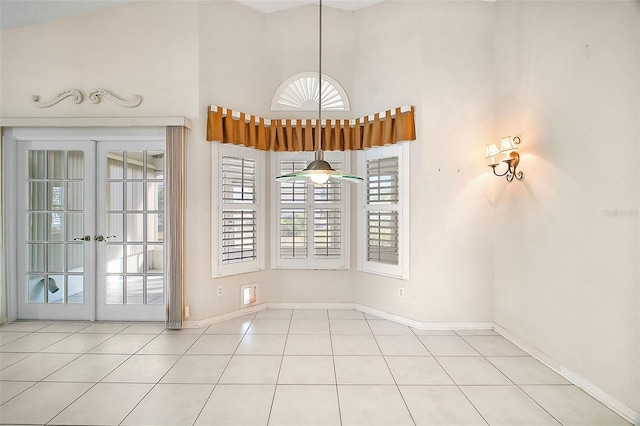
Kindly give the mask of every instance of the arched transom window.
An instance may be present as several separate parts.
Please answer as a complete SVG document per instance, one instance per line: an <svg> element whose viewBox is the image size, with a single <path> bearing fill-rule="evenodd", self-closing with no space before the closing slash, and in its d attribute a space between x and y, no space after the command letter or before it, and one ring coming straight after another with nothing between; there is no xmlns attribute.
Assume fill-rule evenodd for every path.
<svg viewBox="0 0 640 426"><path fill-rule="evenodd" d="M282 83L275 93L271 105L271 110L276 111L318 111L318 86L319 84L318 73L308 72L304 72L292 76ZM322 98L322 110L343 111L350 111L350 106L346 93L340 84L335 80L323 73L322 78L321 98Z"/></svg>

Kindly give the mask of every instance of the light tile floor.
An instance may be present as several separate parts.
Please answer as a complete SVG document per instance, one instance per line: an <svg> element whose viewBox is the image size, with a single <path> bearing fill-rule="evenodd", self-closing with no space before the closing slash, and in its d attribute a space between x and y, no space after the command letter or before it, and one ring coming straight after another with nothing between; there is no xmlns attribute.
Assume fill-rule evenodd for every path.
<svg viewBox="0 0 640 426"><path fill-rule="evenodd" d="M67 425L292 425L344 426L459 425L600 425L615 426L629 423L493 331L419 331L353 310L267 310L200 329L165 330L162 324L132 323L19 322L0 327L0 424Z"/></svg>

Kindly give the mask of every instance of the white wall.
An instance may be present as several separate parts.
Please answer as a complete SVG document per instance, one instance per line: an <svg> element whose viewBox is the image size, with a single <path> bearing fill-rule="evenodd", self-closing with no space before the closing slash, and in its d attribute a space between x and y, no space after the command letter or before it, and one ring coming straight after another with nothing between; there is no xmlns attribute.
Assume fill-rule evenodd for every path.
<svg viewBox="0 0 640 426"><path fill-rule="evenodd" d="M357 276L355 296L358 303L421 321L432 322L455 322L488 321L492 320L492 233L491 178L482 160L484 145L492 140L494 132L493 49L494 5L484 2L384 2L357 13L358 51L355 64L356 84L353 95L358 114L366 114L398 105L415 104L417 139L411 146L411 248L410 280L402 281L361 273ZM398 298L398 287L405 287L406 298Z"/></svg>
<svg viewBox="0 0 640 426"><path fill-rule="evenodd" d="M495 269L495 321L520 339L638 412L640 408L639 246L638 187L640 73L639 54L640 2L497 2L496 9L495 77L497 96L497 135L520 133L523 139L521 165L526 177L522 182L498 183L496 200Z"/></svg>
<svg viewBox="0 0 640 426"><path fill-rule="evenodd" d="M82 117L127 116L194 116L197 112L198 81L197 76L198 51L197 14L197 4L192 2L137 2L22 28L2 32L0 39L1 64L0 95L0 115L12 117L40 117L59 116ZM80 104L74 104L68 99L51 108L46 109L36 108L31 95L39 95L42 101L47 101L63 91L72 88L81 89L86 95L96 88L111 90L122 98L131 99L135 93L143 96L143 103L135 109L125 109L107 100L95 105L86 100Z"/></svg>

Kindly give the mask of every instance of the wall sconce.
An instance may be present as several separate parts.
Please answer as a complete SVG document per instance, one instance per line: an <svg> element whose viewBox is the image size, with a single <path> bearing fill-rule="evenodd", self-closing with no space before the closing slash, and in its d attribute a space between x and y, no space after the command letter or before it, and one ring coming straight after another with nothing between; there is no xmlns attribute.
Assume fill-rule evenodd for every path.
<svg viewBox="0 0 640 426"><path fill-rule="evenodd" d="M488 166L492 168L494 174L499 177L506 176L507 181L511 182L515 178L518 180L522 180L524 176L522 171L516 171L519 164L520 156L516 151L517 149L517 145L521 143L521 138L517 136L514 137L505 137L501 139L500 148L495 144L486 145L486 153L485 157L489 162ZM501 162L507 164L508 168L504 173L497 173L495 169L499 166ZM504 155L504 159L500 160L500 159Z"/></svg>

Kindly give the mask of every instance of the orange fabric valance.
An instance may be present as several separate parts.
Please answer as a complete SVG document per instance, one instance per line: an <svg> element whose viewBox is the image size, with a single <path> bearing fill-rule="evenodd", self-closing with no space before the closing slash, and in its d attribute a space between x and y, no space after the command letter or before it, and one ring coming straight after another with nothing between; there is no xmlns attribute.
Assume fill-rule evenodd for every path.
<svg viewBox="0 0 640 426"><path fill-rule="evenodd" d="M317 120L276 119L270 120L216 106L210 106L208 111L207 140L246 146L266 151L315 151L318 138L316 127ZM372 147L388 145L416 139L414 112L413 106L397 108L373 115L355 119L335 120L322 120L323 142L322 150L331 151L360 150Z"/></svg>

